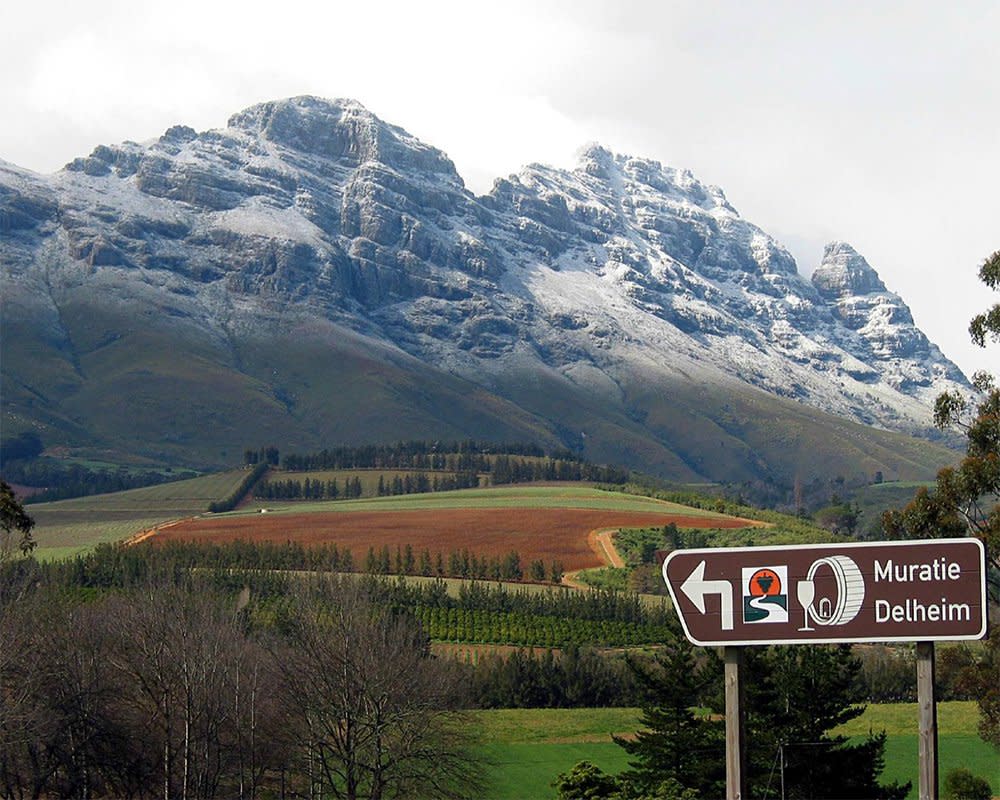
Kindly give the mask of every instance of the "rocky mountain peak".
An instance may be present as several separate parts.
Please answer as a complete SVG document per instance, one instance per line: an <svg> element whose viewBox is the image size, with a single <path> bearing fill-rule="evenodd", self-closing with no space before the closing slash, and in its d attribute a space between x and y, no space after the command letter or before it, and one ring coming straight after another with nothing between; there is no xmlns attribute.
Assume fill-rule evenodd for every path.
<svg viewBox="0 0 1000 800"><path fill-rule="evenodd" d="M812 275L812 284L825 299L830 300L852 296L861 296L887 292L886 287L870 264L850 244L843 242L832 242L826 246L821 264Z"/></svg>
<svg viewBox="0 0 1000 800"><path fill-rule="evenodd" d="M669 167L655 160L614 152L598 143L592 143L579 151L577 173L589 176L631 195L652 192L678 202L685 202L706 210L717 210L736 213L719 187L703 183L690 170Z"/></svg>
<svg viewBox="0 0 1000 800"><path fill-rule="evenodd" d="M357 165L367 162L379 162L402 169L414 168L423 172L444 173L451 177L458 177L453 164L442 151L424 144L400 128L385 123L357 101L349 99L328 100L311 96L299 96L254 105L232 116L227 123L229 127L306 154Z"/></svg>
<svg viewBox="0 0 1000 800"><path fill-rule="evenodd" d="M594 142L587 145L580 150L577 155L578 165L578 170L601 180L609 180L615 168L615 154L599 143Z"/></svg>

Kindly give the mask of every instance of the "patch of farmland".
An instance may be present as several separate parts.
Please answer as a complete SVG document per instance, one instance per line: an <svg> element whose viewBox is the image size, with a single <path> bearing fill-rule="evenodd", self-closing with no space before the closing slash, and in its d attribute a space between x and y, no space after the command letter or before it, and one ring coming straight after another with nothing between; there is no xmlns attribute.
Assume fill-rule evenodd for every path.
<svg viewBox="0 0 1000 800"><path fill-rule="evenodd" d="M748 522L719 515L687 514L690 510L653 501L639 510L617 510L613 507L592 507L599 499L580 495L556 497L548 507L542 507L536 495L526 497L504 492L505 504L498 507L496 493L492 494L493 507L450 507L433 503L437 496L410 497L410 503L381 504L374 501L324 504L324 509L306 513L233 514L188 520L157 534L157 541L192 540L221 543L243 540L290 541L308 544L331 543L350 550L357 559L372 549L412 546L415 552L446 553L466 549L481 556L502 556L514 550L520 555L522 566L537 558L548 564L557 559L568 570L599 566L605 562L588 540L588 534L595 529L676 524L682 527L744 527Z"/></svg>
<svg viewBox="0 0 1000 800"><path fill-rule="evenodd" d="M63 557L84 551L100 543L119 541L155 525L203 512L211 501L225 497L237 487L246 474L242 469L104 495L97 495L53 502L29 505L26 510L37 522L32 534L38 544L36 554L40 559Z"/></svg>
<svg viewBox="0 0 1000 800"><path fill-rule="evenodd" d="M271 512L278 513L385 511L457 509L556 508L578 508L675 514L699 519L693 527L746 527L760 524L749 520L741 520L734 526L730 524L735 518L715 512L648 497L600 490L575 484L539 485L532 484L451 491L426 494L396 496L346 501L331 501L266 504Z"/></svg>

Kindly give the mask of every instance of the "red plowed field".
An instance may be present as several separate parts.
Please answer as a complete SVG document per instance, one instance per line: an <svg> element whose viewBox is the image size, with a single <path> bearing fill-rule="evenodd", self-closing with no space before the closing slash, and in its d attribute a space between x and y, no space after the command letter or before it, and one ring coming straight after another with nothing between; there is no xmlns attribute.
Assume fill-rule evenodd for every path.
<svg viewBox="0 0 1000 800"><path fill-rule="evenodd" d="M332 543L351 550L355 558L363 557L370 547L395 549L410 544L418 554L424 549L445 554L465 548L479 555L503 555L513 550L518 551L523 565L535 559L560 560L567 571L600 566L606 561L588 545L588 532L605 528L662 526L672 522L681 527L746 527L745 520L652 513L581 509L456 509L416 511L287 514L189 520L163 530L151 538L156 542L191 540L219 543L243 540L284 542L289 540L306 544Z"/></svg>

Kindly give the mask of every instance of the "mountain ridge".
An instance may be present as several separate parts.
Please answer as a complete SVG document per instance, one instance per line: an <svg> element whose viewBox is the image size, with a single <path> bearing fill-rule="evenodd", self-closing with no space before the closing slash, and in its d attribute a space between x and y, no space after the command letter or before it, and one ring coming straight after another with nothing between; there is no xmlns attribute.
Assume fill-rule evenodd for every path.
<svg viewBox="0 0 1000 800"><path fill-rule="evenodd" d="M8 424L48 426L67 441L86 442L101 389L92 382L113 363L119 391L132 390L143 370L177 380L177 364L146 369L140 361L165 347L187 355L189 372L205 371L190 387L209 417L235 413L212 409L211 385L223 375L229 391L267 399L268 430L306 440L344 434L329 419L308 435L309 421L296 416L295 391L261 370L249 341L306 339L322 350L338 338L378 352L403 384L451 386L442 402L462 406L454 393L491 398L491 412L440 435L471 435L497 426L511 436L529 431L556 444L593 449L626 464L693 478L788 476L795 468L760 466L767 444L724 434L742 456L696 455L668 408L705 407L707 397L767 396L861 423L913 433L930 428L930 402L940 389L968 387L964 377L915 326L907 307L848 244L832 244L810 282L802 277L786 248L737 213L720 188L704 185L688 171L590 146L572 171L531 164L477 198L444 153L370 114L359 102L304 97L257 104L232 116L226 129L202 132L176 125L152 142L103 146L47 177L0 162L0 258L4 267L4 406ZM369 364L361 382L388 399L396 390ZM434 401L424 400L424 418L434 418ZM388 403L401 414L412 397ZM114 441L110 421L98 440ZM386 436L394 426L370 423ZM149 449L136 431L133 447ZM308 406L325 419L316 399Z"/></svg>

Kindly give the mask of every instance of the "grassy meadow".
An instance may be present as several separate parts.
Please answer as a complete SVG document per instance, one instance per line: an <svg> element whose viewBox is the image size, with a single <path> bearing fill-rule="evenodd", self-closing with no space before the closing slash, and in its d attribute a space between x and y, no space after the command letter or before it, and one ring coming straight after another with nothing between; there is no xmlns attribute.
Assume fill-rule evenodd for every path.
<svg viewBox="0 0 1000 800"><path fill-rule="evenodd" d="M559 773L567 771L580 760L589 760L609 772L616 773L627 768L628 755L611 741L611 734L633 734L639 727L640 710L611 708L607 709L510 709L473 712L470 716L482 733L478 750L487 762L488 796L497 800L539 800L556 797L551 783ZM990 781L994 796L1000 795L1000 754L976 735L977 708L975 702L943 702L938 704L939 738L939 774L942 781L950 769L963 766ZM847 736L866 736L870 730L887 732L886 761L883 780L913 781L909 798L917 797L917 707L911 703L869 705L862 716L834 731Z"/></svg>
<svg viewBox="0 0 1000 800"><path fill-rule="evenodd" d="M267 506L271 512L305 513L310 511L337 512L416 510L531 508L573 508L681 514L700 518L725 520L729 518L716 512L692 508L675 503L643 496L605 491L581 484L557 484L553 485L519 485L359 499L343 501L268 501ZM255 513L261 501L255 501L255 508L242 513Z"/></svg>

